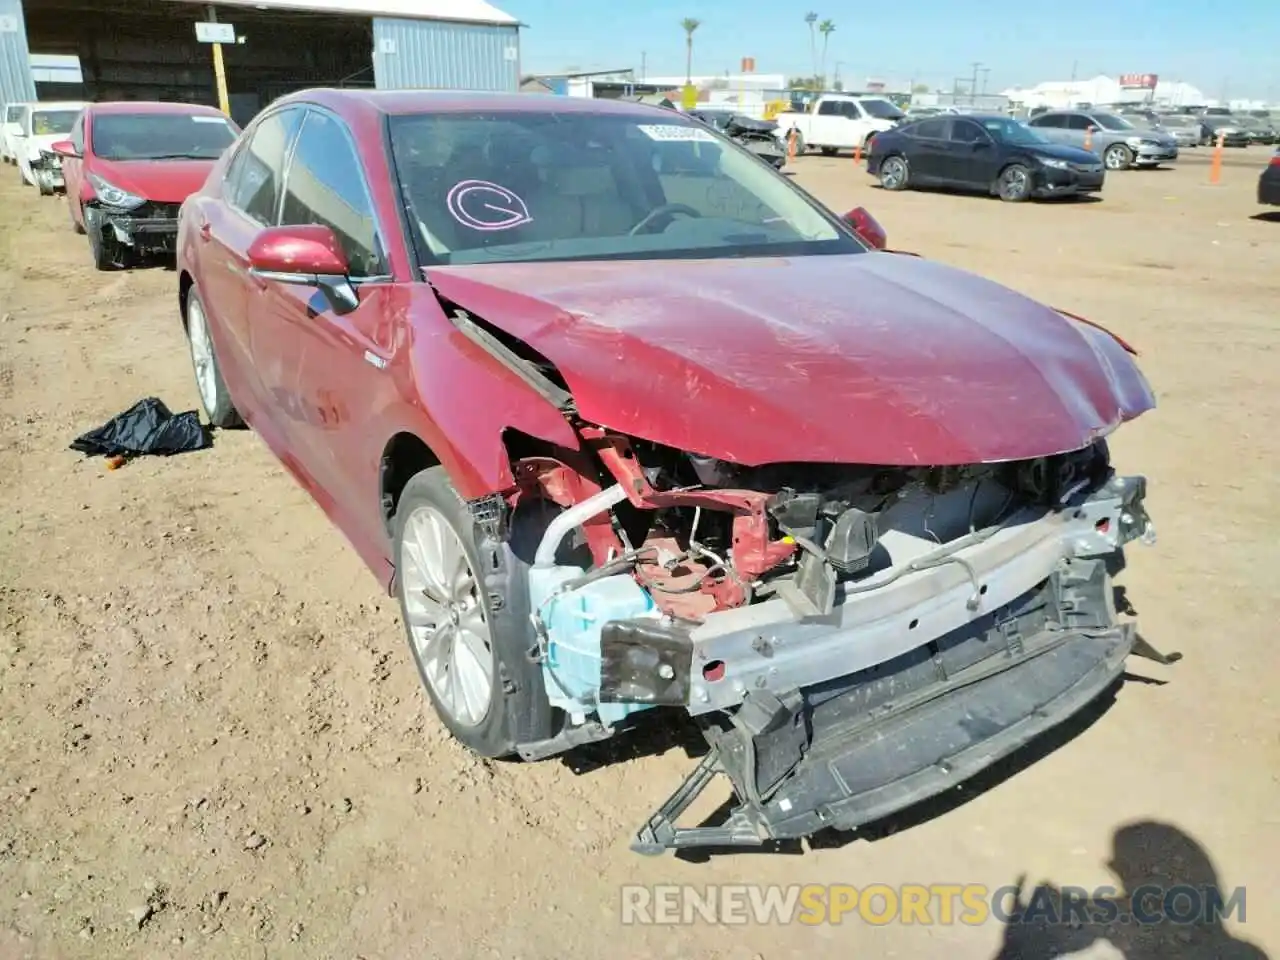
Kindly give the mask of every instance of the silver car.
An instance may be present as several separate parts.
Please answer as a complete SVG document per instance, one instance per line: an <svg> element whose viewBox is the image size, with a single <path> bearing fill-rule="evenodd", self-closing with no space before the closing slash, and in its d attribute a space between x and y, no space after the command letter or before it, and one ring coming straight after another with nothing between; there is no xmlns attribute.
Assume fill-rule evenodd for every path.
<svg viewBox="0 0 1280 960"><path fill-rule="evenodd" d="M1203 141L1205 137L1204 126L1198 117L1182 114L1162 115L1159 119L1160 127L1163 132L1173 137L1180 147L1198 147Z"/></svg>
<svg viewBox="0 0 1280 960"><path fill-rule="evenodd" d="M1120 170L1132 167L1154 166L1177 159L1179 148L1174 137L1164 132L1140 129L1120 116L1109 112L1072 110L1044 112L1028 121L1028 125L1055 142L1083 148L1089 143L1088 149L1102 157L1107 170Z"/></svg>

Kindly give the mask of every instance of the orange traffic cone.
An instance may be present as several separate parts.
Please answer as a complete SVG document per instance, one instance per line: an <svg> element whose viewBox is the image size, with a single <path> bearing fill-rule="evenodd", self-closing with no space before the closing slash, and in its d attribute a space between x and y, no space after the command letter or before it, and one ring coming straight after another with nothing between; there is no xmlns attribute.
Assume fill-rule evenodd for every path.
<svg viewBox="0 0 1280 960"><path fill-rule="evenodd" d="M1092 151L1092 143L1093 127L1089 126L1086 130L1084 142L1084 149L1088 151Z"/></svg>
<svg viewBox="0 0 1280 960"><path fill-rule="evenodd" d="M1225 133L1221 130L1218 135L1212 158L1210 172L1210 183L1215 185L1220 183L1224 147Z"/></svg>
<svg viewBox="0 0 1280 960"><path fill-rule="evenodd" d="M796 157L796 138L797 132L795 127L792 127L788 134L787 158L789 162L793 162Z"/></svg>

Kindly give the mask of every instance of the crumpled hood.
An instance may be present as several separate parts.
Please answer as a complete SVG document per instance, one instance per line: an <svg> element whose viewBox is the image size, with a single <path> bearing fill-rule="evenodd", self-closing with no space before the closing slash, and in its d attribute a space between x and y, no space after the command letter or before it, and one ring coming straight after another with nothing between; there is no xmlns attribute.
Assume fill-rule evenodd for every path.
<svg viewBox="0 0 1280 960"><path fill-rule="evenodd" d="M181 203L190 195L201 188L217 160L188 160L184 159L113 161L96 158L91 171L119 188L156 203Z"/></svg>
<svg viewBox="0 0 1280 960"><path fill-rule="evenodd" d="M978 276L919 258L882 253L776 259L495 264L427 268L427 276L439 294L539 351L560 369L584 418L633 436L748 465L790 461L938 465L1023 459L1077 449L1154 406L1154 397L1128 353L1109 335Z"/></svg>

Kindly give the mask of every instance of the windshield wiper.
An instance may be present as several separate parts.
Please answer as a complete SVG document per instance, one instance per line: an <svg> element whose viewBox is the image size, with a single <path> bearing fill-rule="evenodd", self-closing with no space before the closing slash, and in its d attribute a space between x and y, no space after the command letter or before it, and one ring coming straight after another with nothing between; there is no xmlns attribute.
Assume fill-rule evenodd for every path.
<svg viewBox="0 0 1280 960"><path fill-rule="evenodd" d="M151 155L129 158L125 159L142 160L192 159L195 160L213 160L217 157L201 153L171 153L169 154Z"/></svg>

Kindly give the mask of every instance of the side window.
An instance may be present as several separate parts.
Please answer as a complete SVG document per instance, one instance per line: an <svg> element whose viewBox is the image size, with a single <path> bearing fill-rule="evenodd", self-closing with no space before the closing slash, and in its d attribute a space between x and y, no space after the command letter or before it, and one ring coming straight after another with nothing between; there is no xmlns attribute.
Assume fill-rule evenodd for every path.
<svg viewBox="0 0 1280 960"><path fill-rule="evenodd" d="M922 121L916 125L912 132L915 137L926 139L945 139L948 120L944 118L935 118Z"/></svg>
<svg viewBox="0 0 1280 960"><path fill-rule="evenodd" d="M228 201L251 218L264 226L274 225L277 219L285 159L301 120L302 112L301 108L288 108L265 118L255 129L249 141L239 152L228 175Z"/></svg>
<svg viewBox="0 0 1280 960"><path fill-rule="evenodd" d="M1068 117L1068 125L1069 129L1083 131L1091 127L1097 128L1097 124L1094 123L1091 118L1083 115L1073 114Z"/></svg>
<svg viewBox="0 0 1280 960"><path fill-rule="evenodd" d="M833 100L827 100L820 103L818 113L820 115L824 115L835 116L842 115L842 102Z"/></svg>
<svg viewBox="0 0 1280 960"><path fill-rule="evenodd" d="M1032 118L1029 122L1029 126L1049 128L1059 128L1064 127L1063 118L1059 115L1046 113Z"/></svg>
<svg viewBox="0 0 1280 960"><path fill-rule="evenodd" d="M85 137L84 137L87 113L82 112L77 118L74 124L70 135L70 139L76 152L83 155L85 144Z"/></svg>
<svg viewBox="0 0 1280 960"><path fill-rule="evenodd" d="M286 174L281 225L321 224L333 229L348 259L352 277L376 277L386 274L373 206L363 170L351 139L342 121L329 114L313 110L307 114Z"/></svg>
<svg viewBox="0 0 1280 960"><path fill-rule="evenodd" d="M955 119L952 123L950 138L953 142L968 143L973 143L982 141L986 139L986 134L977 124L968 120Z"/></svg>
<svg viewBox="0 0 1280 960"><path fill-rule="evenodd" d="M862 118L863 114L858 104L851 101L842 104L843 109L842 111L843 115L850 119L857 120Z"/></svg>

